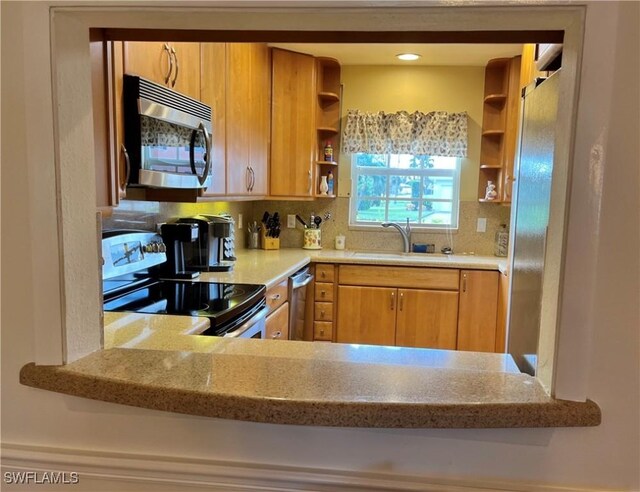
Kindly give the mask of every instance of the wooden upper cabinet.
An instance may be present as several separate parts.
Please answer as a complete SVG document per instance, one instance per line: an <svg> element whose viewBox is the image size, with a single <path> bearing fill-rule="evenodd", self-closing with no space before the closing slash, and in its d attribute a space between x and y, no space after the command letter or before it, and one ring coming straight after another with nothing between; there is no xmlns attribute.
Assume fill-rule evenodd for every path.
<svg viewBox="0 0 640 492"><path fill-rule="evenodd" d="M272 49L271 149L270 170L270 196L311 197L315 194L314 164L316 141L315 119L316 95L316 62L313 56L280 49Z"/></svg>
<svg viewBox="0 0 640 492"><path fill-rule="evenodd" d="M226 191L226 94L225 86L226 82L226 47L224 43L201 43L201 50L202 65L200 87L201 94L200 100L212 108L212 146L211 167L212 185L202 192L202 196L209 196L224 195Z"/></svg>
<svg viewBox="0 0 640 492"><path fill-rule="evenodd" d="M268 48L265 44L247 43L229 43L227 47L227 84L226 113L227 123L227 195L265 196L267 192L267 172L269 137L270 73L270 58Z"/></svg>
<svg viewBox="0 0 640 492"><path fill-rule="evenodd" d="M124 42L124 69L126 74L135 74L171 88L195 99L200 99L200 43L149 42Z"/></svg>
<svg viewBox="0 0 640 492"><path fill-rule="evenodd" d="M338 295L337 333L336 341L342 343L351 343L395 346L396 305L397 297L397 289L388 288L345 286L338 286Z"/></svg>
<svg viewBox="0 0 640 492"><path fill-rule="evenodd" d="M447 349L456 350L458 306L458 292L435 291L411 289L398 289L398 305L396 335L396 346Z"/></svg>
<svg viewBox="0 0 640 492"><path fill-rule="evenodd" d="M485 352L494 352L496 347L496 332L497 312L499 273L494 271L460 270L460 294L458 318L458 331L457 350Z"/></svg>

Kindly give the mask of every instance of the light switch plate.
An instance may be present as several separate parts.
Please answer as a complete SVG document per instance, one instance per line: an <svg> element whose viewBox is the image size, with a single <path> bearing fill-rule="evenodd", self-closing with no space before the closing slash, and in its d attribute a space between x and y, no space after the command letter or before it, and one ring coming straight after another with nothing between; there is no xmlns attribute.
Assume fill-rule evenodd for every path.
<svg viewBox="0 0 640 492"><path fill-rule="evenodd" d="M243 216L242 214L238 214L238 220L237 227L241 229L243 226Z"/></svg>
<svg viewBox="0 0 640 492"><path fill-rule="evenodd" d="M287 217L287 228L295 228L296 226L296 216L293 214L288 214Z"/></svg>
<svg viewBox="0 0 640 492"><path fill-rule="evenodd" d="M485 218L478 218L477 221L477 232L482 233L486 232L487 219Z"/></svg>

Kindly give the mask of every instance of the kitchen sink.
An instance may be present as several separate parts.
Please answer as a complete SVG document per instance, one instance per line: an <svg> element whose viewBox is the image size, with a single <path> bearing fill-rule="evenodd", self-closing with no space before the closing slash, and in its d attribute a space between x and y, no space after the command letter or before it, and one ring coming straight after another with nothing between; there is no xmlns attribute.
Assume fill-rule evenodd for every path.
<svg viewBox="0 0 640 492"><path fill-rule="evenodd" d="M426 260L441 259L449 259L451 255L431 253L414 253L392 252L356 252L352 255L355 257L378 259L400 259L415 260L422 259Z"/></svg>

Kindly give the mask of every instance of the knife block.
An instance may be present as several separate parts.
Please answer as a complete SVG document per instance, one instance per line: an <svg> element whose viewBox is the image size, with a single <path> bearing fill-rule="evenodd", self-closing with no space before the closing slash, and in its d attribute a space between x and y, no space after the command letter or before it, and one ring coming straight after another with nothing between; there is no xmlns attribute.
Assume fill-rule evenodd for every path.
<svg viewBox="0 0 640 492"><path fill-rule="evenodd" d="M267 250L275 250L280 249L280 238L274 238L266 236L266 230L262 228L261 235L261 245L262 249Z"/></svg>

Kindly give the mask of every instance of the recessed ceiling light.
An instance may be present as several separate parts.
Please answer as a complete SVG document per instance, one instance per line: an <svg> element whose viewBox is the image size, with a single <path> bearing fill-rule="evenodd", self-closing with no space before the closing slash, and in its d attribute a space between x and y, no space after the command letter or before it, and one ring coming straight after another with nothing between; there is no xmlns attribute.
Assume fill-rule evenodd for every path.
<svg viewBox="0 0 640 492"><path fill-rule="evenodd" d="M401 54L396 55L397 58L404 61L414 61L422 57L420 55L412 53L403 53Z"/></svg>

